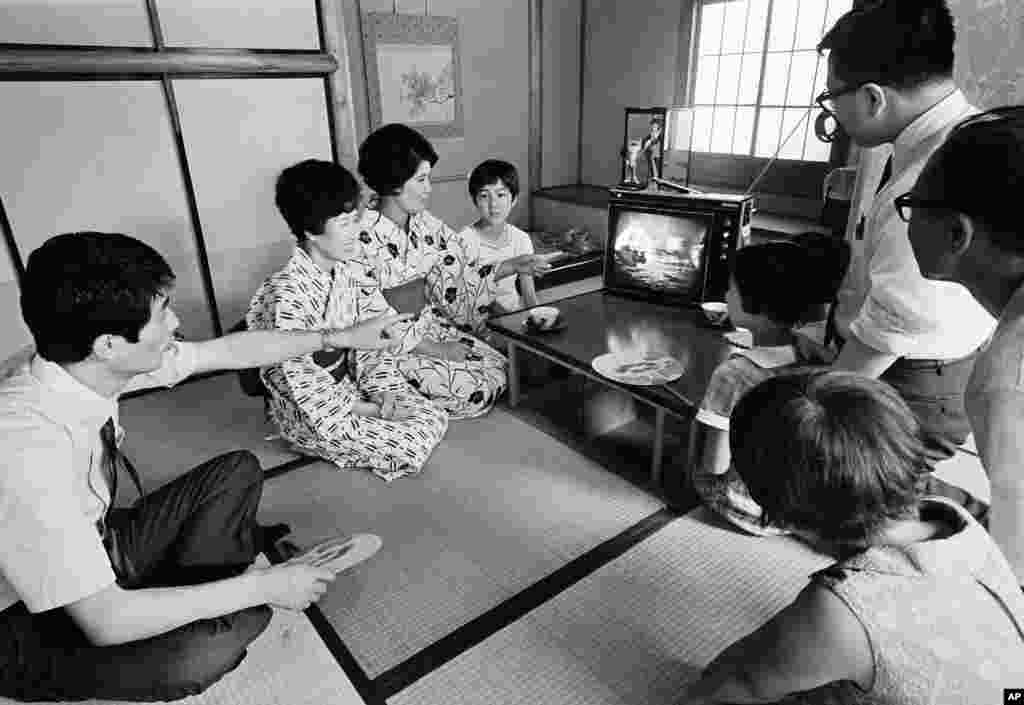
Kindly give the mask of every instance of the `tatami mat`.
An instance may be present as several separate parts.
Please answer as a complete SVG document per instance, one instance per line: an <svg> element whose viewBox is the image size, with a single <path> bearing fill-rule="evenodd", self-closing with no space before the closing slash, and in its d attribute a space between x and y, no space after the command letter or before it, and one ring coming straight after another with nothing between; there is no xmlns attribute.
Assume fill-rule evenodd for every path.
<svg viewBox="0 0 1024 705"><path fill-rule="evenodd" d="M276 428L265 418L262 399L248 396L241 391L236 374L222 374L180 385L174 388L154 391L121 401L120 422L126 431L124 449L140 470L145 488L149 491L195 466L219 454L236 449L250 449L261 461L264 468L270 468L300 457L282 439L267 440L266 436L276 436Z"/></svg>
<svg viewBox="0 0 1024 705"><path fill-rule="evenodd" d="M681 689L724 647L757 627L790 602L807 582L809 575L830 562L796 541L778 538L768 539L740 534L699 510L677 520L517 622L390 698L389 705L432 705L441 702L461 704L606 705L633 703L656 705L678 702Z"/></svg>
<svg viewBox="0 0 1024 705"><path fill-rule="evenodd" d="M364 472L343 471L319 462L268 481L259 515L264 522L288 521L300 543L334 534L369 531L380 535L385 543L378 554L366 564L337 580L319 607L370 678L383 673L587 551L658 510L663 504L657 499L498 408L484 418L455 422L421 474L387 484Z"/></svg>
<svg viewBox="0 0 1024 705"><path fill-rule="evenodd" d="M304 614L277 609L265 632L249 648L247 656L235 671L228 674L202 694L176 701L182 705L326 705L365 705L363 701ZM110 701L88 700L83 705L105 705ZM0 704L12 705L16 702L0 697Z"/></svg>

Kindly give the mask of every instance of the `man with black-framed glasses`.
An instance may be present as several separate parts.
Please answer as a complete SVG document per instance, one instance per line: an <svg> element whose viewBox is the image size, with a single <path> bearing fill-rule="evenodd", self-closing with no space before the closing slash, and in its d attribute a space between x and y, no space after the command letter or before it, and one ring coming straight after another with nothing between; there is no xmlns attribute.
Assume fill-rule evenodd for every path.
<svg viewBox="0 0 1024 705"><path fill-rule="evenodd" d="M913 188L895 199L896 208L909 224L909 239L923 275L933 280L963 284L990 313L1001 318L994 336L978 359L966 388L966 407L980 454L992 488L990 532L1008 559L1020 583L1024 585L1024 365L1024 239L1019 211L1020 185L1024 179L1024 106L1009 106L971 117L956 127L939 150L933 154Z"/></svg>
<svg viewBox="0 0 1024 705"><path fill-rule="evenodd" d="M868 4L841 17L818 45L819 52L829 50L827 90L816 98L825 117L817 121L818 136L828 141L840 126L858 146L869 147L892 144L892 153L880 181L867 187L876 194L852 214L847 230L853 256L829 320L839 350L834 366L885 380L898 390L919 419L932 461L950 457L971 432L962 398L977 352L991 334L996 322L961 285L927 280L920 274L907 237L907 225L898 215L893 196L910 188L928 159L956 123L976 112L952 81L954 32L952 16L944 0L887 0ZM980 517L987 509L964 492L930 476L928 492L952 496Z"/></svg>

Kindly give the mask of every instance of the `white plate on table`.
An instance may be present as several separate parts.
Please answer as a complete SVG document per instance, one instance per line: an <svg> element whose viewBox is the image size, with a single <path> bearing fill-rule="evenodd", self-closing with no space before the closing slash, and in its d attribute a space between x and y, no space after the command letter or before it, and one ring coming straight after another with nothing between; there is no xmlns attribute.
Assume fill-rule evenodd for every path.
<svg viewBox="0 0 1024 705"><path fill-rule="evenodd" d="M659 354L635 354L607 353L593 359L592 364L593 369L605 377L624 384L643 386L656 386L665 384L681 377L684 371L683 365L676 358Z"/></svg>

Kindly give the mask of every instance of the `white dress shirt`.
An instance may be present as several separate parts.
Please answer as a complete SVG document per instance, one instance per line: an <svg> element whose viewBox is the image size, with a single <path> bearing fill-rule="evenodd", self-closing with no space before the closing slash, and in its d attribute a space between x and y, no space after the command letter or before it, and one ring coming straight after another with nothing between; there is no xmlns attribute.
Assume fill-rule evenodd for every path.
<svg viewBox="0 0 1024 705"><path fill-rule="evenodd" d="M4 366L9 375L0 382L0 611L22 599L30 611L38 612L70 604L113 585L116 578L96 527L111 504L109 483L102 464L101 426L113 417L119 440L123 433L118 423L118 399L104 398L72 377L60 366L37 355L14 369ZM197 346L177 342L165 355L162 368L133 379L129 389L172 385L190 375L199 363Z"/></svg>
<svg viewBox="0 0 1024 705"><path fill-rule="evenodd" d="M959 91L954 91L904 129L893 145L892 177L857 217L850 239L852 254L849 269L838 294L835 321L841 336L855 335L861 342L878 351L906 358L952 360L969 355L986 341L995 327L995 321L961 284L924 279L921 274L907 235L907 226L898 215L893 202L896 196L911 190L929 158L959 121L977 112Z"/></svg>

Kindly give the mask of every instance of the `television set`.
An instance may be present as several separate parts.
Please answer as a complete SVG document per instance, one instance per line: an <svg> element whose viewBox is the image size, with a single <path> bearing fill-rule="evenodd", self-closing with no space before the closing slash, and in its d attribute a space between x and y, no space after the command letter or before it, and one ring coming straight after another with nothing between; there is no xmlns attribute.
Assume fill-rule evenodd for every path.
<svg viewBox="0 0 1024 705"><path fill-rule="evenodd" d="M753 195L694 193L676 193L669 191L640 191L612 188L610 192L608 241L605 251L603 282L605 291L664 303L695 306L706 301L723 301L728 287L730 265L735 251L749 241Z"/></svg>

